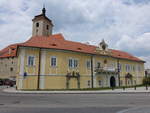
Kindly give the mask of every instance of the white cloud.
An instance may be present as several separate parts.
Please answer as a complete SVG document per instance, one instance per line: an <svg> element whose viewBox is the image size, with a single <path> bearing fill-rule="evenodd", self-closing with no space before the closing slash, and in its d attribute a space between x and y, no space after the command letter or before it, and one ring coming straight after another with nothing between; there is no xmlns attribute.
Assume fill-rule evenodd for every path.
<svg viewBox="0 0 150 113"><path fill-rule="evenodd" d="M144 33L144 34L136 38L130 37L126 35L121 38L116 44L116 47L122 49L129 49L131 51L138 51L136 50L141 51L139 50L143 51L142 50L146 51L150 51L150 43L149 45L150 39L150 33ZM123 45L125 46L122 46Z"/></svg>
<svg viewBox="0 0 150 113"><path fill-rule="evenodd" d="M105 0L72 0L74 1L68 0L44 0L46 6L47 12L48 17L53 20L54 26L54 33L60 32L64 34L66 39L83 42L90 42L93 44L97 44L104 38L108 43L110 48L120 49L131 53L135 55L143 58L146 60L150 59L150 47L148 42L150 42L150 12L149 14L150 6L150 2L147 0L142 0L142 2L138 0ZM0 8L1 6L0 13L0 43L0 50L4 47L9 44L17 42L22 42L26 40L31 36L32 28L32 18L37 14L41 13L41 9L43 5L43 0L4 0L0 0Z"/></svg>

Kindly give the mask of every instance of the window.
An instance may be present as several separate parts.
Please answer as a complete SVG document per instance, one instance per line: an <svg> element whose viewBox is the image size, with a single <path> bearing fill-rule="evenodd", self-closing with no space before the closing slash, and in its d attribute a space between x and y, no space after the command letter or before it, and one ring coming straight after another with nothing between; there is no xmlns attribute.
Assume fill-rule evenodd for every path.
<svg viewBox="0 0 150 113"><path fill-rule="evenodd" d="M102 84L101 80L98 81L99 86L103 85Z"/></svg>
<svg viewBox="0 0 150 113"><path fill-rule="evenodd" d="M78 67L78 60L74 59L74 68Z"/></svg>
<svg viewBox="0 0 150 113"><path fill-rule="evenodd" d="M69 68L77 68L78 66L78 60L76 59L69 59Z"/></svg>
<svg viewBox="0 0 150 113"><path fill-rule="evenodd" d="M110 64L111 69L112 68L115 68L115 63L114 62Z"/></svg>
<svg viewBox="0 0 150 113"><path fill-rule="evenodd" d="M51 65L52 67L56 67L56 61L57 63L56 58L54 55L52 58L51 56Z"/></svg>
<svg viewBox="0 0 150 113"><path fill-rule="evenodd" d="M39 23L36 23L36 27L39 27Z"/></svg>
<svg viewBox="0 0 150 113"><path fill-rule="evenodd" d="M88 79L87 84L90 88L90 80L89 81Z"/></svg>
<svg viewBox="0 0 150 113"><path fill-rule="evenodd" d="M33 66L34 64L34 56L29 56L28 59L28 66Z"/></svg>
<svg viewBox="0 0 150 113"><path fill-rule="evenodd" d="M128 64L126 64L126 70L127 72L131 71L131 66Z"/></svg>
<svg viewBox="0 0 150 113"><path fill-rule="evenodd" d="M135 72L135 66L132 67L134 72Z"/></svg>
<svg viewBox="0 0 150 113"><path fill-rule="evenodd" d="M10 69L11 73L13 70L12 66Z"/></svg>
<svg viewBox="0 0 150 113"><path fill-rule="evenodd" d="M122 67L122 66L119 62L119 70L121 73Z"/></svg>
<svg viewBox="0 0 150 113"><path fill-rule="evenodd" d="M86 63L86 67L89 69L90 69L91 63L89 59Z"/></svg>
<svg viewBox="0 0 150 113"><path fill-rule="evenodd" d="M69 68L72 68L73 66L73 60L71 59L69 59Z"/></svg>
<svg viewBox="0 0 150 113"><path fill-rule="evenodd" d="M49 29L49 25L46 26L47 30Z"/></svg>

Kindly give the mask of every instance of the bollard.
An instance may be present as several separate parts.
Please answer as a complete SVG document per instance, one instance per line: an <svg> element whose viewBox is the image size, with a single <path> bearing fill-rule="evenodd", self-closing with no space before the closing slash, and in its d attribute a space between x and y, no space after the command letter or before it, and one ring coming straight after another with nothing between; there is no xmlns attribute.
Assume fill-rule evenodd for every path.
<svg viewBox="0 0 150 113"><path fill-rule="evenodd" d="M123 90L125 90L125 87L123 87Z"/></svg>
<svg viewBox="0 0 150 113"><path fill-rule="evenodd" d="M146 90L148 90L148 85L146 83Z"/></svg>
<svg viewBox="0 0 150 113"><path fill-rule="evenodd" d="M136 90L136 84L134 87L134 90Z"/></svg>
<svg viewBox="0 0 150 113"><path fill-rule="evenodd" d="M114 90L114 87L112 87L112 90Z"/></svg>

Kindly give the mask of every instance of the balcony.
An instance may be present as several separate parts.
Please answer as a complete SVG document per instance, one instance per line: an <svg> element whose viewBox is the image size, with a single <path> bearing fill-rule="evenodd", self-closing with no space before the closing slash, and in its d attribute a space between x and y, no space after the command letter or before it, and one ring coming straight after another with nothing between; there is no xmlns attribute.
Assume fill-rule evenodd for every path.
<svg viewBox="0 0 150 113"><path fill-rule="evenodd" d="M101 68L96 67L95 70L96 73L99 74L118 74L118 72L116 68L112 67L99 67Z"/></svg>

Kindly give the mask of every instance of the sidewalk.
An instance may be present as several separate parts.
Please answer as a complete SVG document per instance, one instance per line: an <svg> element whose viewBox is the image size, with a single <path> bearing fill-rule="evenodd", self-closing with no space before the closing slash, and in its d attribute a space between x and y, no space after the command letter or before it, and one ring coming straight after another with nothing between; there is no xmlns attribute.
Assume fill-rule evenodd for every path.
<svg viewBox="0 0 150 113"><path fill-rule="evenodd" d="M126 88L125 90L121 89L107 90L97 90L93 91L95 90L89 91L84 91L80 90L82 91L76 91L78 90L74 91L73 90L71 91L72 90L68 91L69 90L65 91L25 91L17 90L14 88L9 88L3 89L3 92L10 93L15 93L30 94L123 94L130 93L128 94L133 93L150 93L150 86L147 91L145 87L139 87L135 90L134 88Z"/></svg>

